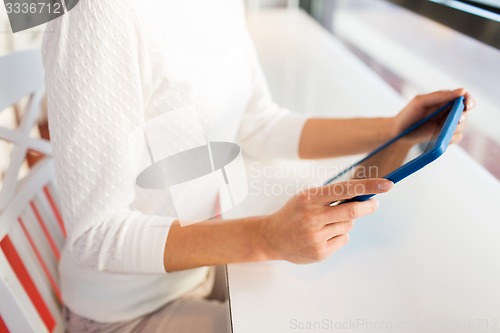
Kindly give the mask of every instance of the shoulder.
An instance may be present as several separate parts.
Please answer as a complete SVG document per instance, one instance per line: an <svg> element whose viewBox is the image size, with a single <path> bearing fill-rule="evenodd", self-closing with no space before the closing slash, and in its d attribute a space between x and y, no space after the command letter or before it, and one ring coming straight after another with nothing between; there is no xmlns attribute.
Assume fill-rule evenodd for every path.
<svg viewBox="0 0 500 333"><path fill-rule="evenodd" d="M136 10L137 2L134 0L80 0L70 11L58 18L52 21L47 25L42 46L42 51L46 65L50 58L58 57L77 52L84 52L96 51L107 45L115 45L116 48L120 47L126 47L131 44L137 44L138 31L140 27Z"/></svg>
<svg viewBox="0 0 500 333"><path fill-rule="evenodd" d="M120 30L125 30L137 25L137 2L133 0L80 0L73 8L65 14L49 23L47 31L55 31L55 32L66 29L74 29L70 32L73 34L81 32L90 31L96 34L103 34Z"/></svg>

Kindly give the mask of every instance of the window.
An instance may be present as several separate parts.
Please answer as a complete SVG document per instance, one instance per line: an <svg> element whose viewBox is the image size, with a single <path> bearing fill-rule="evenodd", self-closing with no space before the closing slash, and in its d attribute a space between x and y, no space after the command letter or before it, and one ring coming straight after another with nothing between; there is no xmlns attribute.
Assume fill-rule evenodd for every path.
<svg viewBox="0 0 500 333"><path fill-rule="evenodd" d="M419 14L427 17L494 47L500 50L500 0L388 0L409 9Z"/></svg>

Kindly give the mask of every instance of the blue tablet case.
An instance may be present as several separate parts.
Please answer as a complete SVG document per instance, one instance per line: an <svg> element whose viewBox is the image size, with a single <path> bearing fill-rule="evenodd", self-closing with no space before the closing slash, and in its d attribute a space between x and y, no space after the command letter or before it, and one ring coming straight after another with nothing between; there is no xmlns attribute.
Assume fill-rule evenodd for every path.
<svg viewBox="0 0 500 333"><path fill-rule="evenodd" d="M398 135L369 154L364 158L339 174L326 181L324 185L328 185L354 168L396 141L418 128L428 121L447 109L451 108L448 115L438 136L435 141L433 146L421 155L410 161L383 177L391 181L395 184L439 158L446 150L451 140L464 109L464 98L460 97L455 100L445 105L434 112L415 123ZM365 201L374 196L374 194L369 195L357 196L344 202L355 201Z"/></svg>

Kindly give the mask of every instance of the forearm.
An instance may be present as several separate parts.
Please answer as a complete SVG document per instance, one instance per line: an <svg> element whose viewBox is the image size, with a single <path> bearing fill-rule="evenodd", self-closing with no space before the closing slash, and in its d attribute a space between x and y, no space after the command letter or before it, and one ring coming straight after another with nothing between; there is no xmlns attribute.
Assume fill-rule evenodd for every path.
<svg viewBox="0 0 500 333"><path fill-rule="evenodd" d="M305 124L302 133L299 149L299 154L300 158L309 159L324 158L365 153L379 146L394 136L396 131L393 118L365 118L345 119L311 118Z"/></svg>
<svg viewBox="0 0 500 333"><path fill-rule="evenodd" d="M189 226L181 227L177 220L171 227L167 239L164 255L165 271L170 272L198 267L243 262L255 262L275 259L271 253L263 237L262 225L265 221L265 217L252 217L236 220L213 220L195 224Z"/></svg>

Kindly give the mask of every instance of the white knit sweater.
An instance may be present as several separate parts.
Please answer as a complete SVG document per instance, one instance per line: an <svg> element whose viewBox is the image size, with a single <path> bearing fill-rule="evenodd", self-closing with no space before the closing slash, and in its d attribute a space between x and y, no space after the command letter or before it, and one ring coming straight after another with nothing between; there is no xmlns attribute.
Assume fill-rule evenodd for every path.
<svg viewBox="0 0 500 333"><path fill-rule="evenodd" d="M196 108L209 141L238 141L246 154L265 157L291 158L297 156L299 139L305 118L291 115L273 103L246 28L242 2L238 0L82 0L74 10L47 25L43 46L51 136L64 218L69 234L60 266L63 297L67 307L81 315L101 322L113 322L130 319L150 312L192 289L206 277L206 268L165 274L163 263L164 249L171 222L175 219L167 194L157 190L145 190L134 186L138 171L129 162L143 158L132 153L128 146L128 137L132 131L152 117L188 106Z"/></svg>

